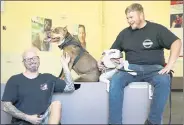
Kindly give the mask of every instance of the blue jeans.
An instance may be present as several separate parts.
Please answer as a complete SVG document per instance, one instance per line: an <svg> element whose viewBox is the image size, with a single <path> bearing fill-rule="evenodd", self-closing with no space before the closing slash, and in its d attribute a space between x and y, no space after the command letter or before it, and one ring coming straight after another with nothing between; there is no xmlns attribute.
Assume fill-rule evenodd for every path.
<svg viewBox="0 0 184 125"><path fill-rule="evenodd" d="M160 65L142 65L130 64L128 68L137 72L137 76L133 76L126 72L122 71L120 71L113 75L113 76L110 83L109 98L109 124L122 124L122 109L123 103L124 89L129 83L134 82L147 82L151 84L154 88L154 92L153 94L152 101L148 118L149 121L154 124L161 124L162 117L167 100L170 93L170 76L169 74L165 74L161 75L157 73L164 67Z"/></svg>

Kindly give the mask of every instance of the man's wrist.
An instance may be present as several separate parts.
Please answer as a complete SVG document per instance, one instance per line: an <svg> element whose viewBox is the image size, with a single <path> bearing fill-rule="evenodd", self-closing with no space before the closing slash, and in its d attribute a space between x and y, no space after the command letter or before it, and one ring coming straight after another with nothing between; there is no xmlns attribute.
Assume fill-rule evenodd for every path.
<svg viewBox="0 0 184 125"><path fill-rule="evenodd" d="M65 72L69 72L69 68L68 65L63 65L63 68Z"/></svg>
<svg viewBox="0 0 184 125"><path fill-rule="evenodd" d="M173 67L175 63L176 62L168 62L166 66L167 67L173 68Z"/></svg>
<svg viewBox="0 0 184 125"><path fill-rule="evenodd" d="M167 65L174 65L176 61L170 61L172 60L168 61Z"/></svg>
<svg viewBox="0 0 184 125"><path fill-rule="evenodd" d="M25 121L29 121L29 115L25 114Z"/></svg>
<svg viewBox="0 0 184 125"><path fill-rule="evenodd" d="M68 63L64 63L62 64L63 68L68 68L69 63L68 65Z"/></svg>

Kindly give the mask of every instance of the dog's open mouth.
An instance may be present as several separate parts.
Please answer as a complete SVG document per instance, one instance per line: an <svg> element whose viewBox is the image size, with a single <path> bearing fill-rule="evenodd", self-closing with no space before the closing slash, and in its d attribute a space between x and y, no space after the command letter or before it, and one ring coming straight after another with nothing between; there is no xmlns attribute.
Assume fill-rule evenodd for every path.
<svg viewBox="0 0 184 125"><path fill-rule="evenodd" d="M51 41L49 42L59 42L60 41L60 37L54 37L56 38L51 38Z"/></svg>
<svg viewBox="0 0 184 125"><path fill-rule="evenodd" d="M120 64L119 59L121 58L111 58L110 60L116 64Z"/></svg>
<svg viewBox="0 0 184 125"><path fill-rule="evenodd" d="M119 61L120 58L112 58L109 60L114 61Z"/></svg>

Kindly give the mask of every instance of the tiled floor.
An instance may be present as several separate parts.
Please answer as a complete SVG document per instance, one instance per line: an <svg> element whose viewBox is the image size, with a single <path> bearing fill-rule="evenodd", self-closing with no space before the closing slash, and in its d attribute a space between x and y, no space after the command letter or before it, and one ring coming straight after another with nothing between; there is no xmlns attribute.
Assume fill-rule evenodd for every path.
<svg viewBox="0 0 184 125"><path fill-rule="evenodd" d="M184 118L183 114L184 116L184 101L183 92L172 92L172 104L171 102L172 106L172 108L171 112L172 110L172 115L171 124L182 124L184 123L183 119L184 121L183 116ZM163 116L163 120L164 124L168 124L169 120L169 112L170 114L169 105L169 100L168 103L167 103L165 111Z"/></svg>

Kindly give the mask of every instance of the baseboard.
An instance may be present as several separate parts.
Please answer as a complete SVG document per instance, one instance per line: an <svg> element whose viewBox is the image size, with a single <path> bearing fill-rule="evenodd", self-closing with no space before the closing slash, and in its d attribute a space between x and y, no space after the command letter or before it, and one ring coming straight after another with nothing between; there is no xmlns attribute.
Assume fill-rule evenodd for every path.
<svg viewBox="0 0 184 125"><path fill-rule="evenodd" d="M170 91L175 92L183 92L183 89L173 89Z"/></svg>

